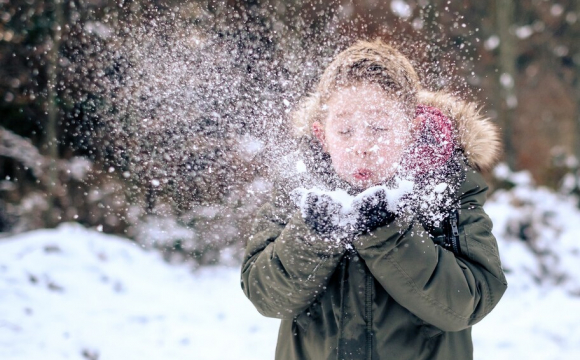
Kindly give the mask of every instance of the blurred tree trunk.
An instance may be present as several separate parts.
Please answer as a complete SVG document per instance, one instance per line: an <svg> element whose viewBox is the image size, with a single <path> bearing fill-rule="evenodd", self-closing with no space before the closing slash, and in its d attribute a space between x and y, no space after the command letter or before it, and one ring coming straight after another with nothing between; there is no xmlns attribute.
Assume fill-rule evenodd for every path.
<svg viewBox="0 0 580 360"><path fill-rule="evenodd" d="M575 52L573 55L573 62L575 70L575 92L574 96L576 107L576 128L574 154L576 158L576 161L580 162L580 47L576 40ZM575 10L577 18L574 29L576 30L571 33L572 37L578 39L578 36L580 36L580 1L576 1L576 5Z"/></svg>
<svg viewBox="0 0 580 360"><path fill-rule="evenodd" d="M47 194L47 211L45 218L47 226L52 226L56 224L57 220L55 205L55 190L57 189L58 175L57 167L58 151L58 141L57 139L58 125L60 113L59 109L58 86L59 51L62 40L62 28L64 25L63 2L66 0L53 0L53 14L49 42L50 42L46 65L47 81L47 114L48 116L45 131L45 150L51 162L48 171Z"/></svg>
<svg viewBox="0 0 580 360"><path fill-rule="evenodd" d="M425 29L427 34L431 34L428 40L429 45L427 51L427 58L430 65L429 70L430 75L433 81L432 82L433 90L437 91L442 89L444 85L441 81L441 68L440 64L441 52L441 41L443 37L441 29L441 24L437 13L440 5L438 0L432 0L426 3L422 10L422 15Z"/></svg>
<svg viewBox="0 0 580 360"><path fill-rule="evenodd" d="M517 98L515 89L515 85L517 77L516 62L516 43L514 34L510 33L510 28L515 20L514 13L514 0L496 0L495 4L496 8L496 19L498 34L500 39L499 52L498 77L497 81L500 88L500 94L502 98L499 114L499 118L503 131L506 161L511 169L516 169L516 156L513 144L513 125L515 117L515 110L517 106Z"/></svg>

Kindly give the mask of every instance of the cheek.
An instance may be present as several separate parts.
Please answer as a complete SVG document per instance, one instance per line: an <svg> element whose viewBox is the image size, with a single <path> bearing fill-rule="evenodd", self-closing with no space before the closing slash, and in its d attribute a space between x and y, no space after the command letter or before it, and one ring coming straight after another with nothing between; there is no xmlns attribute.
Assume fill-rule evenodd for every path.
<svg viewBox="0 0 580 360"><path fill-rule="evenodd" d="M408 139L404 137L390 136L384 136L379 142L379 150L377 154L382 159L381 163L397 161L404 149L409 144Z"/></svg>
<svg viewBox="0 0 580 360"><path fill-rule="evenodd" d="M346 151L349 145L345 142L338 138L333 135L330 135L326 137L327 149L328 151L332 157L341 157L349 152Z"/></svg>
<svg viewBox="0 0 580 360"><path fill-rule="evenodd" d="M344 148L340 148L330 149L329 147L329 152L334 165L342 168L349 161L347 161L349 157L349 152L346 152Z"/></svg>
<svg viewBox="0 0 580 360"><path fill-rule="evenodd" d="M343 142L338 142L328 141L328 151L330 155L332 162L333 166L338 173L340 173L344 171L348 171L349 167L348 165L352 163L351 159L353 152L348 150L349 149L349 145Z"/></svg>

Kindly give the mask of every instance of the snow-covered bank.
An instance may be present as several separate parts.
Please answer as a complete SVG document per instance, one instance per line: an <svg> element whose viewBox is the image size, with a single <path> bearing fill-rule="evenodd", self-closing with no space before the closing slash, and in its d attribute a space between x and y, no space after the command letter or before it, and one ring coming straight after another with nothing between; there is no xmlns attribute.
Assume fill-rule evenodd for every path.
<svg viewBox="0 0 580 360"><path fill-rule="evenodd" d="M278 320L262 318L245 298L240 286L238 269L222 267L202 268L193 274L186 266L167 265L156 252L148 252L124 239L85 229L76 224L66 224L55 230L34 231L0 241L0 359L36 360L41 359L142 359L193 359L197 360L214 359L272 359L278 325Z"/></svg>
<svg viewBox="0 0 580 360"><path fill-rule="evenodd" d="M0 240L0 360L69 359L193 359L197 360L216 359L273 359L279 321L262 317L245 297L240 287L239 268L218 266L202 268L193 273L184 265L168 265L156 251L147 251L123 238L107 235L70 223L53 230L39 230ZM580 358L580 240L580 214L573 199L540 189L520 184L510 191L496 191L485 206L492 219L509 285L508 290L494 311L473 329L476 360L517 358L570 360Z"/></svg>
<svg viewBox="0 0 580 360"><path fill-rule="evenodd" d="M496 178L507 180L516 186L509 190L500 189L492 194L485 205L485 209L494 223L493 232L498 240L502 262L508 281L508 290L494 311L473 328L475 355L476 360L521 358L545 360L580 359L580 237L580 212L577 206L578 198L570 195L563 189L562 193L555 192L547 188L535 186L528 171L512 172L503 164L495 168Z"/></svg>
<svg viewBox="0 0 580 360"><path fill-rule="evenodd" d="M527 291L521 292L514 288L508 288L504 297L493 311L478 324L473 327L474 355L474 360L499 359L562 360L569 360L580 359L580 297L573 297L558 288L531 288ZM508 282L517 286L518 277L508 276Z"/></svg>

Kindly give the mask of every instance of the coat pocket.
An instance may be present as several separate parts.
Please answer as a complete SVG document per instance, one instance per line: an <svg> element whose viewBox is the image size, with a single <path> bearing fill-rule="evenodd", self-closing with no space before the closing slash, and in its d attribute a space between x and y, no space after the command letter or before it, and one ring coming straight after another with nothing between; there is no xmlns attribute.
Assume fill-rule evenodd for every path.
<svg viewBox="0 0 580 360"><path fill-rule="evenodd" d="M443 330L440 329L424 321L413 314L411 312L410 317L411 315L411 321L416 325L417 325L419 333L426 338L430 339L431 338L435 337L443 333Z"/></svg>
<svg viewBox="0 0 580 360"><path fill-rule="evenodd" d="M443 333L444 332L440 329L430 324L423 321L423 325L421 325L421 330L420 330L423 335L428 338L432 338L437 336Z"/></svg>
<svg viewBox="0 0 580 360"><path fill-rule="evenodd" d="M319 317L321 309L320 301L316 300L311 304L311 306L294 318L295 324L299 326L302 332L306 333L311 322L315 319Z"/></svg>

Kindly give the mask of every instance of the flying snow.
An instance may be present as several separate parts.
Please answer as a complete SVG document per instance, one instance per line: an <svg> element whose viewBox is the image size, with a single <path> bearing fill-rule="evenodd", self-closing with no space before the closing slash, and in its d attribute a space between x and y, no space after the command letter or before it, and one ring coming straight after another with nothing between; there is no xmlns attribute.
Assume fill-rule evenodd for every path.
<svg viewBox="0 0 580 360"><path fill-rule="evenodd" d="M404 195L412 192L414 184L412 181L403 179L396 179L396 185L391 188L384 185L372 186L356 195L351 195L341 188L333 191L327 191L317 188L300 188L294 189L291 193L293 199L300 210L303 216L307 216L307 199L309 194L320 196L326 195L334 202L340 205L340 211L333 216L331 220L334 225L343 227L349 224L354 224L357 220L356 204L373 197L380 191L384 191L387 203L387 209L393 213L397 213L401 210L399 204Z"/></svg>

